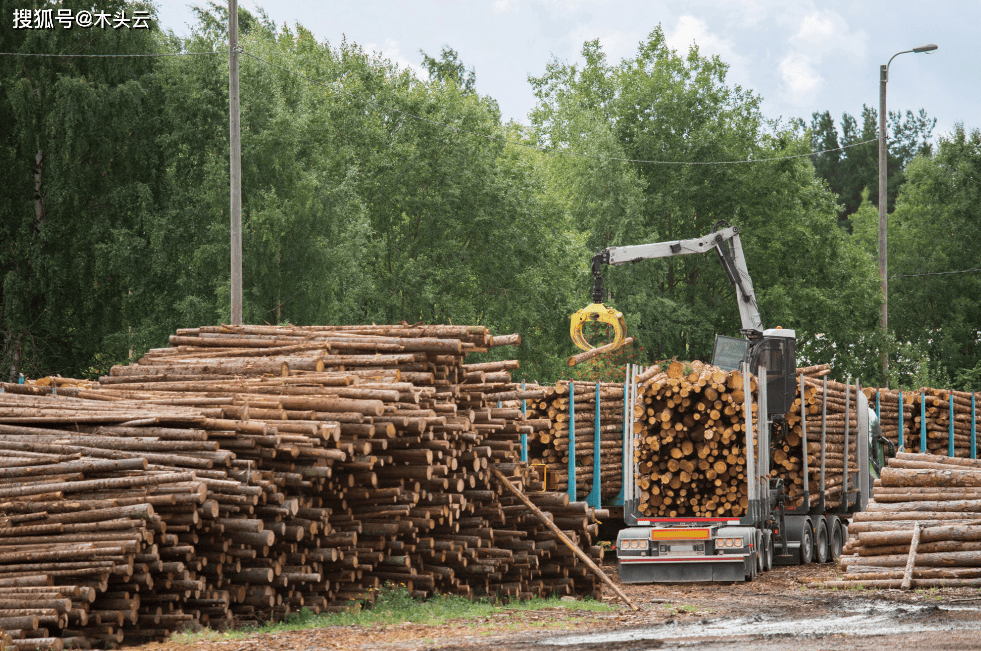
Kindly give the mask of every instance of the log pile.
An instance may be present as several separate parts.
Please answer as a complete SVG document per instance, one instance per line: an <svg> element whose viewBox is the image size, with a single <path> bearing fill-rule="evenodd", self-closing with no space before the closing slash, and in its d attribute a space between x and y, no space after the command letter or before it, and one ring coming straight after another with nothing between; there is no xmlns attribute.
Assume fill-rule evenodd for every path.
<svg viewBox="0 0 981 651"><path fill-rule="evenodd" d="M873 489L874 500L869 502L867 510L856 514L849 528L849 538L840 561L844 574L841 579L823 583L825 587L915 588L930 587L981 586L981 461L940 457L927 454L899 453L883 470Z"/></svg>
<svg viewBox="0 0 981 651"><path fill-rule="evenodd" d="M686 364L674 361L663 370L656 366L651 374L638 376L641 381L634 412L636 445L637 483L639 490L639 511L644 515L654 517L713 517L723 515L738 517L746 511L748 504L743 403L744 399L742 375L698 362Z"/></svg>
<svg viewBox="0 0 981 651"><path fill-rule="evenodd" d="M729 372L698 362L674 362L637 377L642 381L635 410L637 480L640 491L640 510L644 515L666 517L742 516L748 502L747 492L742 378L740 372ZM798 383L794 403L784 418L786 428L774 427L771 437L769 476L783 480L787 496L786 509L793 510L803 505L806 485L812 506L821 495L820 477L823 463L825 508L832 509L840 506L843 481L847 394L849 438L849 473L857 470L856 439L856 387L822 379L829 371L827 364L797 369L797 375L803 378L803 397ZM804 443L805 426L807 438L806 471ZM822 448L822 423L826 443ZM753 392L757 388L754 377L751 382Z"/></svg>
<svg viewBox="0 0 981 651"><path fill-rule="evenodd" d="M922 388L915 391L902 392L903 419L899 419L900 391L885 389L867 389L866 394L873 405L878 393L883 435L899 447L900 423L903 428L903 446L907 451L926 452L937 455L950 456L951 433L953 444L953 457L970 458L972 430L976 438L978 412L981 408L976 396L968 392L927 388ZM922 449L921 433L925 430L926 450ZM975 454L978 446L975 440Z"/></svg>
<svg viewBox="0 0 981 651"><path fill-rule="evenodd" d="M387 583L404 584L418 597L436 593L521 598L547 594L599 594L602 585L583 563L490 476L491 465L502 471L595 559L603 554L592 542L598 527L592 510L560 493L543 492L538 476L518 462L520 435L536 431L519 411L496 403L537 393L517 390L509 375L516 362L464 363L465 354L519 342L516 336L494 337L483 327L399 326L301 328L256 326L201 328L177 332L170 348L151 351L138 364L115 368L97 384L49 388L6 385L0 397L0 455L6 460L0 484L0 584L69 594L67 611L40 615L36 626L0 625L41 648L56 648L40 638L84 638L92 644L161 637L190 623L223 624L235 618L274 618L303 607L319 612L342 607L350 600L370 600L373 590Z"/></svg>
<svg viewBox="0 0 981 651"><path fill-rule="evenodd" d="M600 440L601 500L612 500L622 490L624 414L624 383L599 383L599 400L597 404L597 383L573 381L574 403L573 407L574 421L570 421L569 381L561 381L552 386L542 389L540 398L527 401L528 421L535 435L529 438L529 461L548 481L549 487L561 491L568 491L570 436L570 422L574 422L576 477L576 492L578 500L585 499L591 492L593 485L597 405L600 425Z"/></svg>
<svg viewBox="0 0 981 651"><path fill-rule="evenodd" d="M859 441L857 410L858 405L857 386L818 378L803 374L807 445L808 476L810 500L813 505L821 499L821 483L822 467L824 472L824 504L826 509L832 510L840 507L844 488L845 452L846 435L848 440L847 463L849 474L849 487L853 487L858 480L858 444L867 445L867 441ZM804 432L800 426L800 394L788 418L788 422L796 421L792 429L799 450Z"/></svg>

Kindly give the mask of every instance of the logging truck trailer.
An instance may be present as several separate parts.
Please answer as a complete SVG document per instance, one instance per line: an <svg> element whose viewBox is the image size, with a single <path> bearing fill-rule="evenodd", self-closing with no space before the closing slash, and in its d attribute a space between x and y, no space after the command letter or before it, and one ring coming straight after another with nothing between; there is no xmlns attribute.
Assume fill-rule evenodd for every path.
<svg viewBox="0 0 981 651"><path fill-rule="evenodd" d="M858 384L854 385L857 408L855 432L848 429L849 416L846 412L846 449L849 437L854 437L857 463L850 469L845 461L840 502L831 510L825 501L826 473L823 464L819 470L819 490L813 497L810 493L806 452L804 458L804 493L799 507L789 508L784 477L771 475L771 446L780 438L786 424L774 419L770 409L758 408L755 420L749 363L742 364L744 404L747 509L741 516L656 518L643 516L637 509L640 488L636 482L637 473L633 459L634 433L628 429L624 442L624 519L626 526L618 535L616 549L620 579L625 583L717 581L731 582L749 580L777 565L790 565L837 560L847 536L848 517L865 508L871 492L870 449L876 440L877 420ZM767 390L786 380L780 377L775 384L764 365L757 368L757 405L768 405ZM802 401L802 444L805 452L809 443L819 443L824 457L824 426L816 432L809 431ZM628 368L628 393L637 390Z"/></svg>
<svg viewBox="0 0 981 651"><path fill-rule="evenodd" d="M833 513L825 505L825 470L822 464L818 497L812 501L809 494L808 443L820 441L820 459L824 460L825 438L808 438L802 400L805 490L801 505L788 509L786 486L779 472L771 478L771 442L787 434L786 416L796 396L795 331L787 329L764 329L736 227L720 220L709 235L687 240L605 248L592 256L593 303L572 315L570 333L577 347L589 349L582 331L586 322L605 323L613 328L615 346L624 341L625 323L622 314L604 304L603 265L615 266L652 259L716 251L728 279L736 291L743 338L717 336L712 365L728 370L741 369L744 386L745 445L747 464L745 494L749 497L745 512L730 517L696 518L653 518L640 515L634 456L633 418L628 416L629 427L624 436L623 487L624 528L617 536L617 554L621 579L628 583L667 581L745 581L777 564L806 563L815 558L821 562L837 558L846 537L846 518L852 513L865 507L870 492L869 463L870 420L867 399L856 386L857 432L846 431L846 453L850 436L856 436L857 467L848 468L849 454L845 453L841 498ZM751 371L758 379L758 445L754 445ZM636 387L628 368L626 405L636 404Z"/></svg>

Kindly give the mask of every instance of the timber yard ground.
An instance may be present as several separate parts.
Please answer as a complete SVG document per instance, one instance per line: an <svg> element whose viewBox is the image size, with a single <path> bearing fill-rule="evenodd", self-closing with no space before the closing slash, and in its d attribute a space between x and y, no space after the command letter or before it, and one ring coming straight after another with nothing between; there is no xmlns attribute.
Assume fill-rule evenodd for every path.
<svg viewBox="0 0 981 651"><path fill-rule="evenodd" d="M969 588L917 590L830 590L815 588L811 581L832 579L838 574L832 564L777 568L749 583L701 584L620 585L641 610L633 613L607 590L604 601L615 608L607 613L550 608L543 610L504 610L490 617L453 621L436 627L411 624L368 627L331 627L222 639L203 636L190 641L146 645L139 651L310 651L333 650L453 651L644 651L648 649L792 649L800 651L868 649L896 651L915 650L981 649L981 591ZM619 585L614 564L603 567Z"/></svg>

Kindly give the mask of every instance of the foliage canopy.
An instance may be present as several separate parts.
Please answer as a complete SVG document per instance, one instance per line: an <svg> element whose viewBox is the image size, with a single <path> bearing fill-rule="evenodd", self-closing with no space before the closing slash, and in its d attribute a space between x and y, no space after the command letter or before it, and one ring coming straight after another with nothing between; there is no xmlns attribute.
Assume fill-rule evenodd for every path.
<svg viewBox="0 0 981 651"><path fill-rule="evenodd" d="M244 320L256 323L452 322L485 324L498 332L521 332L525 342L517 352L524 378L551 381L566 371L562 360L574 351L568 336L568 316L589 301L589 261L595 248L696 237L710 232L721 219L739 227L765 325L796 328L806 363L825 361L874 383L881 342L876 329L880 295L862 206L856 206L854 235L836 227L842 202L853 201L853 186L828 187L807 155L814 142L838 138L829 116L816 114L811 131L766 120L756 94L727 82L727 65L717 57L671 51L659 26L624 61L610 62L597 41L584 43L581 63L552 61L530 81L538 97L529 128L503 122L495 100L478 92L476 73L447 45L437 58L422 53L423 76L349 42L323 43L301 25L276 27L263 13L241 10ZM0 62L0 353L4 379L24 374L97 375L140 351L163 345L175 329L229 320L227 63L224 6L214 2L197 9L198 23L188 38L152 30L3 30L0 52L81 54L205 52L209 55L113 59L1 57ZM907 136L896 152L908 178L895 203L895 273L969 265L977 245L977 132L957 132L932 151L919 145L933 125L923 116L893 117L895 131ZM669 357L708 358L714 333L735 334L740 327L733 290L716 262L687 256L606 270L609 301L625 314L643 363ZM958 285L910 278L895 282L906 292L896 300L896 339L928 355L964 384L979 372L977 275ZM105 0L104 10L154 9L142 3ZM842 139L861 137L855 120L845 117ZM0 0L0 13L10 16L17 2ZM61 6L82 9L78 0L61 0Z"/></svg>

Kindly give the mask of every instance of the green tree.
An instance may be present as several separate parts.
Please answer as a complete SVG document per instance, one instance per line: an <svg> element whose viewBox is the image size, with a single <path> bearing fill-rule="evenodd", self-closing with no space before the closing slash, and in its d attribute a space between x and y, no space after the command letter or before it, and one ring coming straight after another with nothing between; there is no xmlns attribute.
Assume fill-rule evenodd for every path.
<svg viewBox="0 0 981 651"><path fill-rule="evenodd" d="M819 334L831 340L867 330L874 324L877 304L874 267L846 248L842 233L836 228L837 208L833 196L823 188L806 156L768 162L750 162L803 154L810 150L799 132L782 131L762 117L758 95L726 82L727 66L716 57L702 57L694 46L685 57L669 49L659 27L639 46L637 54L615 65L608 62L597 41L584 44L582 65L551 62L542 76L531 79L539 100L532 116L541 143L557 153L573 149L586 139L610 140L605 156L648 162L585 161L576 168L583 179L575 188L584 206L604 206L606 211L583 210L576 213L579 227L588 232L590 248L689 238L708 234L720 219L739 227L765 325L797 328L801 342ZM710 357L714 333L735 334L740 326L734 291L713 257L686 256L607 270L606 277L612 302L627 316L629 327L652 360L674 356L705 359ZM589 277L581 279L583 300L588 299ZM567 166L564 156L552 155L553 166ZM729 160L735 164L703 164Z"/></svg>
<svg viewBox="0 0 981 651"><path fill-rule="evenodd" d="M423 64L432 79L441 82L453 81L467 92L474 92L476 79L474 68L467 69L463 63L459 60L457 52L445 44L441 49L440 58L436 59L430 56L420 49L420 53L423 57Z"/></svg>
<svg viewBox="0 0 981 651"><path fill-rule="evenodd" d="M4 379L13 379L19 372L81 374L93 366L106 365L109 357L123 353L125 341L110 352L107 336L125 330L130 308L124 266L141 264L137 259L115 256L127 248L115 245L155 219L163 162L153 142L161 127L158 111L159 90L154 81L155 60L144 58L96 58L5 56L0 61L0 217L0 351ZM158 52L159 39L155 29L9 29L0 30L0 51L27 54L142 54ZM107 0L98 6L105 13L155 11L148 3ZM66 0L44 6L50 10L92 10L91 4ZM8 20L24 3L0 0L0 13Z"/></svg>
<svg viewBox="0 0 981 651"><path fill-rule="evenodd" d="M953 133L940 138L934 156L918 156L907 166L906 181L889 224L889 322L898 340L912 342L927 353L932 364L963 387L969 387L981 361L981 272L944 273L978 268L978 251L981 246L981 208L978 179L981 174L981 131L957 125Z"/></svg>
<svg viewBox="0 0 981 651"><path fill-rule="evenodd" d="M553 271L569 259L582 259L582 239L569 229L567 212L542 190L547 169L540 154L519 144L523 136L517 126L503 127L495 101L474 92L454 76L433 75L427 82L345 40L338 47L320 43L302 27L276 29L259 20L244 38L241 74L242 95L244 318L248 322L343 323L417 321L489 324L495 331L523 332L527 338L518 355L530 373L545 380L558 366L558 342L566 339L572 280ZM166 206L154 247L162 259L158 278L145 284L176 288L144 307L158 316L147 324L161 338L160 323L173 328L220 321L228 318L227 85L219 81L228 73L222 58L175 59L162 73L167 128L159 146L169 161ZM178 46L197 51L220 48L222 13L213 5L192 37Z"/></svg>
<svg viewBox="0 0 981 651"><path fill-rule="evenodd" d="M878 204L879 173L878 166L878 150L875 142L878 138L878 114L874 108L863 105L860 128L858 121L848 113L842 113L840 134L829 111L813 113L810 125L812 150L819 153L813 157L816 172L838 196L843 208L840 219L848 225L849 218L858 209L865 191L869 192L874 205ZM890 111L888 116L889 144L887 159L888 212L894 211L896 198L903 183L905 166L917 155L931 153L930 141L936 120L928 117L923 108L918 113Z"/></svg>

